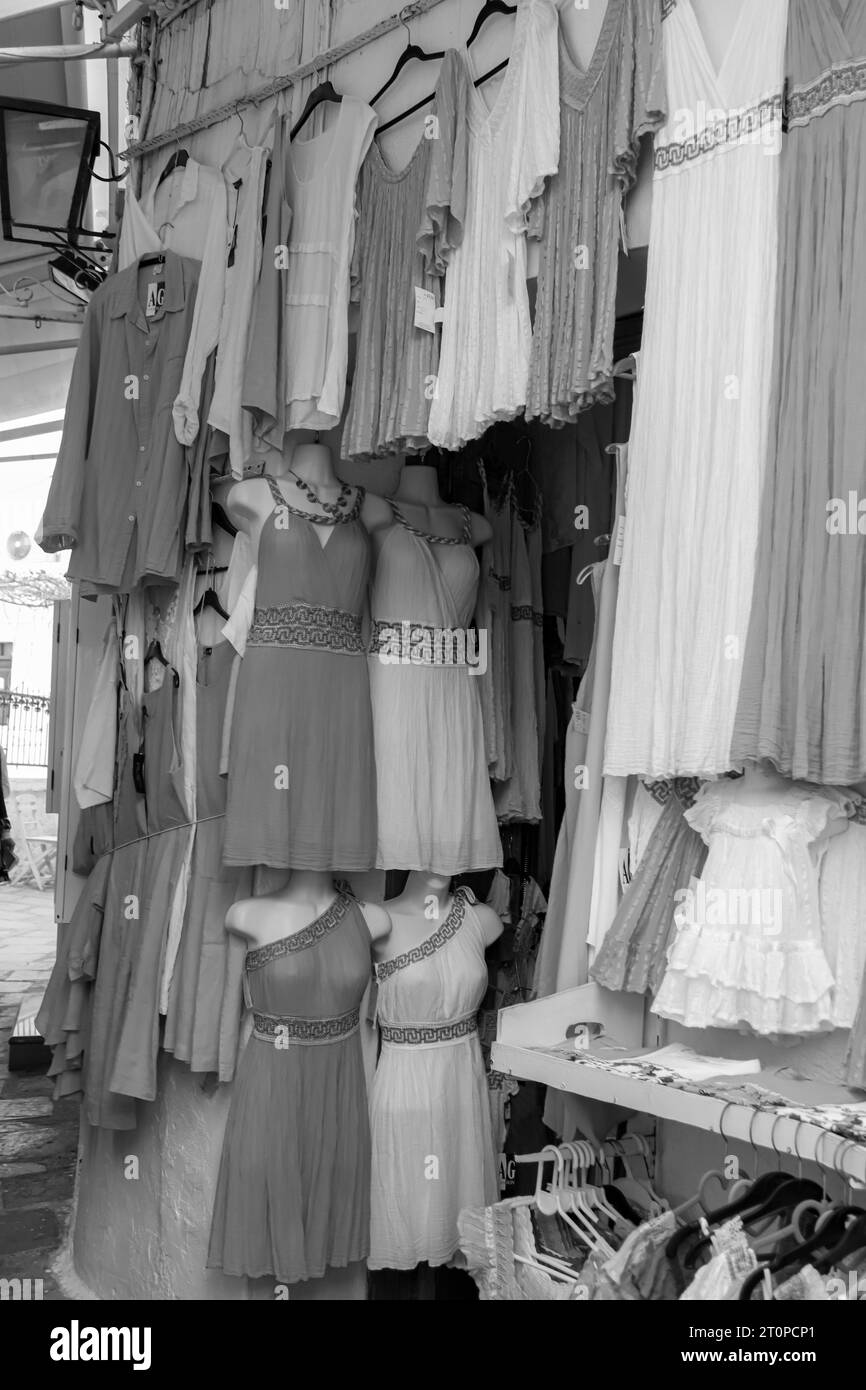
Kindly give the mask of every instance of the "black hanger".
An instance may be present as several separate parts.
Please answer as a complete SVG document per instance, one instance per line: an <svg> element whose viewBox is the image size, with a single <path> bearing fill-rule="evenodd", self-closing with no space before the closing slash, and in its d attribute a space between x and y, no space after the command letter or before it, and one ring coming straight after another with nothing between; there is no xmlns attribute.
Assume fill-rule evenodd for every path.
<svg viewBox="0 0 866 1390"><path fill-rule="evenodd" d="M749 1274L743 1284L738 1297L739 1301L750 1301L752 1292L764 1276L765 1269L776 1275L786 1270L801 1267L812 1253L826 1247L829 1242L834 1242L844 1235L850 1223L851 1217L858 1218L863 1215L863 1208L851 1206L843 1206L834 1210L810 1237L795 1248L781 1255Z"/></svg>
<svg viewBox="0 0 866 1390"><path fill-rule="evenodd" d="M139 259L139 266L143 267L157 264L161 265L165 263L165 255L162 253L153 253L144 256Z"/></svg>
<svg viewBox="0 0 866 1390"><path fill-rule="evenodd" d="M430 53L426 52L417 45L411 42L411 34L407 24L407 44L399 56L391 74L379 91L370 100L370 105L375 105L395 81L404 67L414 59L422 62L426 62L440 59L445 56L444 51Z"/></svg>
<svg viewBox="0 0 866 1390"><path fill-rule="evenodd" d="M173 153L159 177L156 187L160 187L163 182L177 169L184 168L187 164L190 156L188 152L185 148L181 148Z"/></svg>
<svg viewBox="0 0 866 1390"><path fill-rule="evenodd" d="M470 47L474 41L483 25L489 18L496 14L515 14L518 6L508 4L501 0L486 0L476 19L472 30L465 46Z"/></svg>
<svg viewBox="0 0 866 1390"><path fill-rule="evenodd" d="M786 1181L782 1182L766 1200L742 1213L742 1220L745 1225L775 1213L790 1212L803 1201L820 1199L823 1194L822 1188L812 1180L786 1177ZM692 1245L684 1258L683 1265L693 1270L698 1256L710 1243L711 1236L706 1236ZM718 1212L712 1212L706 1220L714 1222L718 1220Z"/></svg>
<svg viewBox="0 0 866 1390"><path fill-rule="evenodd" d="M232 523L225 509L221 503L214 501L212 504L212 521L231 536L236 537L238 528Z"/></svg>
<svg viewBox="0 0 866 1390"><path fill-rule="evenodd" d="M291 131L289 139L294 140L298 133L315 109L320 105L326 102L330 102L338 104L342 103L342 95L335 90L331 82L327 80L316 87L310 94L299 119Z"/></svg>
<svg viewBox="0 0 866 1390"><path fill-rule="evenodd" d="M859 1252L866 1246L866 1212L861 1210L860 1214L846 1230L840 1243L826 1253L822 1258L815 1262L816 1269L823 1274L828 1273L849 1255Z"/></svg>
<svg viewBox="0 0 866 1390"><path fill-rule="evenodd" d="M209 586L206 590L195 606L193 611L194 615L198 615L204 608L209 608L213 610L227 622L229 619L229 615L224 609L214 588Z"/></svg>
<svg viewBox="0 0 866 1390"><path fill-rule="evenodd" d="M158 639L153 639L150 643L145 654L145 662L155 658L166 668L170 665L164 654L160 643Z"/></svg>
<svg viewBox="0 0 866 1390"><path fill-rule="evenodd" d="M708 1222L717 1222L739 1214L748 1210L769 1197L783 1184L790 1180L790 1176L782 1172L769 1172L756 1179L747 1193L737 1200L708 1214L704 1219ZM666 1257L670 1260L674 1259L683 1243L702 1231L701 1221L696 1221L684 1225L672 1235L665 1248Z"/></svg>

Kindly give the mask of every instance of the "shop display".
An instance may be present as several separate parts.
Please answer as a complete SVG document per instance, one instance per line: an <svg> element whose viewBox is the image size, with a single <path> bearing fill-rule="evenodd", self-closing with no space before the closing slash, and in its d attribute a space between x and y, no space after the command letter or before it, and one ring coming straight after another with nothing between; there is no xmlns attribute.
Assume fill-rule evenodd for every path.
<svg viewBox="0 0 866 1390"><path fill-rule="evenodd" d="M340 47L317 53L317 10L263 24L258 0L216 22L198 2L137 26L129 109L138 123L112 224L118 254L84 314L59 451L39 533L46 552L70 551L71 620L56 623L50 808L59 809L57 957L37 1016L56 1099L79 1097L82 1127L73 1214L57 1277L89 1279L93 1297L661 1302L818 1301L862 1296L866 1226L866 766L862 754L864 568L855 525L862 464L858 270L866 0L609 0L601 7L526 0L480 7L466 36L436 10L376 16L374 31L322 12ZM16 868L14 797L0 787L0 883ZM119 1155L141 1164L136 1184L118 1178Z"/></svg>
<svg viewBox="0 0 866 1390"><path fill-rule="evenodd" d="M387 914L381 907L366 909L341 890L334 896L326 875L296 874L284 891L234 904L226 926L246 939L245 998L253 1014L253 1033L241 1060L228 1119L215 1199L208 1263L230 1274L257 1277L269 1273L284 1284L321 1277L329 1266L342 1267L367 1256L369 1243L370 1142L363 1066L358 1032L360 1005L369 979L371 940L378 941L391 930ZM330 895L331 901L310 919L309 905Z"/></svg>
<svg viewBox="0 0 866 1390"><path fill-rule="evenodd" d="M484 950L501 934L502 924L491 909L478 903L470 889L459 888L448 901L447 878L413 873L403 894L387 903L393 931L376 961L377 1009L382 1049L371 1091L372 1171L370 1268L410 1269L422 1261L435 1266L451 1260L458 1248L457 1219L462 1208L492 1201L497 1194L497 1172L486 1081L477 1034L477 1010L488 985Z"/></svg>

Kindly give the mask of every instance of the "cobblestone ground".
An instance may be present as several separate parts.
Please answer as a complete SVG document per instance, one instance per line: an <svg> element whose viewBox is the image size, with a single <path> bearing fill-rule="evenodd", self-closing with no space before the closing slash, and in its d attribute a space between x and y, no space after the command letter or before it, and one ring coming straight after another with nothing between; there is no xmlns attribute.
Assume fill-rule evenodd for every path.
<svg viewBox="0 0 866 1390"><path fill-rule="evenodd" d="M53 918L53 893L49 887L42 893L31 887L0 884L0 1279L42 1279L44 1299L62 1299L63 1295L48 1270L62 1239L72 1199L78 1132L78 1103L73 1098L53 1103L51 1082L38 1070L9 1073L9 1039L23 999L36 1012L54 960L56 930Z"/></svg>

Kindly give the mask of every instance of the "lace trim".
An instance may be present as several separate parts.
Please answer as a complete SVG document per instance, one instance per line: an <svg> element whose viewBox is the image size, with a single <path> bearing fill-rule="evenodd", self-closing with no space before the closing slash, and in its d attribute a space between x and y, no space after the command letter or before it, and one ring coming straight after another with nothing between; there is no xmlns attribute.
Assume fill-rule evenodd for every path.
<svg viewBox="0 0 866 1390"><path fill-rule="evenodd" d="M409 523L403 516L395 502L389 498L388 502L397 521L410 533L433 544L454 545L468 545L471 541L471 514L468 508L460 503L460 509L463 514L464 522L463 535L459 538L439 536L422 530Z"/></svg>
<svg viewBox="0 0 866 1390"><path fill-rule="evenodd" d="M341 654L361 655L365 653L361 619L359 615L336 609L297 602L291 605L255 609L247 641L247 646L283 646L297 649L326 650Z"/></svg>
<svg viewBox="0 0 866 1390"><path fill-rule="evenodd" d="M245 967L248 972L261 969L276 959L308 948L316 944L342 920L350 901L341 891L332 904L321 915L298 932L247 952Z"/></svg>
<svg viewBox="0 0 866 1390"><path fill-rule="evenodd" d="M277 1041L281 1039L304 1044L326 1043L349 1036L359 1028L360 1006L336 1017L317 1019L307 1019L289 1016L277 1016L253 1012L254 1035L265 1041Z"/></svg>
<svg viewBox="0 0 866 1390"><path fill-rule="evenodd" d="M472 890L466 887L460 887L455 892L451 908L442 924L433 934L411 949L393 958L375 965L374 969L377 980L383 981L404 968L430 958L456 934L463 922L467 903L474 903L476 899Z"/></svg>
<svg viewBox="0 0 866 1390"><path fill-rule="evenodd" d="M473 1015L453 1022L394 1025L379 1024L383 1042L401 1045L421 1045L456 1041L477 1032L477 1018Z"/></svg>
<svg viewBox="0 0 866 1390"><path fill-rule="evenodd" d="M785 129L802 126L823 115L834 106L851 104L855 101L866 99L866 58L838 64L824 71L809 84L787 90L785 105Z"/></svg>
<svg viewBox="0 0 866 1390"><path fill-rule="evenodd" d="M781 122L783 105L782 93L778 93L749 108L732 113L708 125L699 132L680 142L657 146L654 155L654 168L657 173L701 157L716 149L742 141L777 120Z"/></svg>

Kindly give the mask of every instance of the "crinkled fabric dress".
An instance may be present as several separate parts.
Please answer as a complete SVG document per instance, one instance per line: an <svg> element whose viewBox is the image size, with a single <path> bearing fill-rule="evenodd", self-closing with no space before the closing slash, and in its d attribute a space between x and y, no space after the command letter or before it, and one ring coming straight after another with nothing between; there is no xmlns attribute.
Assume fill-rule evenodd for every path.
<svg viewBox="0 0 866 1390"><path fill-rule="evenodd" d="M559 146L557 12L552 0L518 0L511 56L500 86L489 105L484 88L469 90L469 142L466 215L463 240L452 254L446 284L438 378L429 416L429 442L452 451L482 434L496 420L514 418L526 403L532 328L526 279L526 226L532 201L540 195L546 178L557 170ZM462 52L471 78L475 76L467 49Z"/></svg>
<svg viewBox="0 0 866 1390"><path fill-rule="evenodd" d="M352 299L360 302L356 360L341 449L344 458L373 458L401 451L426 451L431 394L429 387L438 369L440 329L430 332L415 324L415 288L433 295L436 308L441 307L442 279L452 250L462 239L466 197L468 73L456 49L447 51L440 70L435 99L422 136L409 162L400 171L391 170L374 139L359 174L357 225L352 266Z"/></svg>
<svg viewBox="0 0 866 1390"><path fill-rule="evenodd" d="M542 199L544 214L531 359L527 416L562 422L600 401L613 401L613 340L622 201L635 182L640 138L659 127L666 116L660 0L609 0L592 58L585 71L572 57L560 25L559 38L560 130L559 172L549 181Z"/></svg>
<svg viewBox="0 0 866 1390"><path fill-rule="evenodd" d="M787 0L742 4L720 68L712 64L691 0L668 0L662 27L669 117L655 136L653 198L640 378L630 434L628 520L625 529L604 767L605 775L714 776L731 769L731 743L751 606L759 528L772 368L777 244L777 218Z"/></svg>
<svg viewBox="0 0 866 1390"><path fill-rule="evenodd" d="M710 850L700 880L706 897L702 905L698 880L691 882L692 898L680 901L676 911L676 933L669 950L666 972L652 1010L687 1027L746 1028L763 1035L806 1034L833 1027L833 976L822 947L817 862L825 847L830 820L846 816L842 797L830 800L801 784L757 800L746 798L739 783L726 780L704 786L684 819L700 833Z"/></svg>
<svg viewBox="0 0 866 1390"><path fill-rule="evenodd" d="M317 537L317 524L287 502L274 478L267 478L275 506L261 533L254 614L238 681L230 740L224 859L227 865L264 865L277 868L364 870L373 866L376 852L376 783L370 691L362 624L370 562L369 538L359 518L364 491L359 489L355 504L332 526L324 548Z"/></svg>
<svg viewBox="0 0 866 1390"><path fill-rule="evenodd" d="M849 1028L853 1025L859 1004L861 982L866 966L866 801L858 799L845 832L832 838L822 859L820 882L820 904L824 950L835 978L833 1021L837 1028Z"/></svg>
<svg viewBox="0 0 866 1390"><path fill-rule="evenodd" d="M393 502L395 524L385 532L378 558L371 602L373 621L369 674L375 736L375 786L378 791L378 868L424 870L450 875L500 865L502 854L486 763L478 676L469 665L436 661L437 633L465 634L472 616L479 577L478 562L471 544L471 519L465 508L463 537L456 541L424 532L408 524ZM465 658L478 661L467 644Z"/></svg>
<svg viewBox="0 0 866 1390"><path fill-rule="evenodd" d="M246 989L255 1027L238 1065L224 1139L213 1213L207 1265L233 1275L253 1277L272 1275L284 1284L321 1277L329 1267L342 1267L366 1257L369 1247L370 1142L366 1090L359 1031L359 1009L370 975L370 936L358 904L341 892L329 909L299 932L246 953Z"/></svg>
<svg viewBox="0 0 866 1390"><path fill-rule="evenodd" d="M732 750L735 761L767 757L785 774L810 781L850 785L866 777L866 395L866 274L866 0L791 0L786 59L788 128L780 162L779 268L775 366L771 392L769 456L760 519L758 566Z"/></svg>
<svg viewBox="0 0 866 1390"><path fill-rule="evenodd" d="M450 910L435 931L420 944L376 966L382 1049L371 1092L372 1174L370 1268L410 1269L422 1261L438 1266L452 1259L459 1247L458 1215L465 1206L482 1206L497 1200L498 1179L486 1080L477 1031L476 1014L488 984L483 931L474 910L471 890L462 887L455 893ZM439 1167L431 1177L431 1158Z"/></svg>

